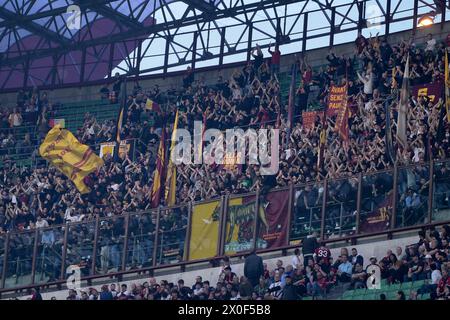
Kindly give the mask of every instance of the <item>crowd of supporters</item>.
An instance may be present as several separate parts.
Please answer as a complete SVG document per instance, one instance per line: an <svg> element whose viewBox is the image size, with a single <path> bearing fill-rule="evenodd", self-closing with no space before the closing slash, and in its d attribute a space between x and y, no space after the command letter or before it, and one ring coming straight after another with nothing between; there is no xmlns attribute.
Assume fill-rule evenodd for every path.
<svg viewBox="0 0 450 320"><path fill-rule="evenodd" d="M392 167L392 161L386 146L386 103L391 104L390 116L394 150L397 144L395 138L398 100L391 97L401 87L406 59L409 53L411 61L411 77L414 84L443 80L445 44L439 43L430 35L424 48L419 48L413 41L391 44L377 36L369 39L358 37L354 57L337 56L332 50L327 57L329 65L314 72L304 57L298 59L301 81L296 93L295 120L290 135L287 135L287 102L282 101L277 73L279 61L279 49L271 50L272 58L264 59L262 50L257 46L252 52L254 59L241 70L236 70L230 79L225 80L220 77L214 85L207 85L204 78L195 79L193 69L186 72L181 90L171 89L163 93L158 86L145 91L136 83L127 98L126 109L121 135L122 139L139 139L133 162L127 155L118 162L107 159L106 165L86 179L93 192L81 196L63 175L52 168L16 168L13 162L4 161L0 176L1 185L0 226L6 230L32 226L39 215L50 225L58 222L92 218L94 213L104 216L148 209L150 193L161 131L164 124L169 134L177 109L179 113L178 127L192 129L194 120L205 122L207 128L227 129L236 127L281 128L280 169L273 182L264 179L256 165L235 166L231 169L216 165L180 165L177 172L177 203L215 198L224 194L254 191L264 185L271 187L310 182L326 177L331 178L354 175L360 172L368 173ZM441 103L425 98L411 99L408 111L408 148L404 149L399 160L399 164L418 164L428 160L430 151L434 159L445 159L449 154L449 129L445 119L443 137L437 139ZM327 141L323 168L317 168L318 143L322 124L319 118L312 130L302 127L301 112L313 104L324 109L330 85L344 83L348 80L348 91L352 114L349 120L350 135L348 143L344 143L334 130L335 117L328 117ZM19 94L17 108L9 116L11 129L21 117L20 112L44 110L38 120L42 133L35 137L26 136L21 143L14 143L7 137L2 141L10 147L21 148L44 136L49 127L44 124L54 111L45 94L39 95L38 91L28 97L23 92ZM99 122L87 113L83 127L75 133L82 143L91 144L114 140L116 121ZM111 91L105 86L101 91L105 98L119 99L122 78L117 77ZM147 110L146 99L151 99L161 111ZM411 191L419 194L420 186L418 182Z"/></svg>
<svg viewBox="0 0 450 320"><path fill-rule="evenodd" d="M390 285L401 284L407 288L408 283L426 280L423 285L414 290L399 290L393 299L402 300L415 300L419 299L450 300L449 252L450 226L444 225L437 229L433 227L420 231L418 241L403 248L397 247L387 251L386 256L379 258L372 256L367 262L358 252L356 248L341 248L339 256L334 260L329 249L312 236L303 245L302 250L296 249L290 263L285 264L280 259L272 269L264 262L260 269L251 267L249 257L245 261L244 276L235 273L228 257L222 260L219 274L213 279L205 279L201 276L197 276L194 283L186 283L182 278L175 283L170 283L166 280L162 280L158 283L154 277L142 283L103 285L100 290L93 288L69 291L67 300L299 300L311 297L315 299L331 299L340 298L345 290L367 288L367 280L374 266L380 269L382 281L388 283L378 291L379 295L375 299L386 299L386 290ZM43 299L37 289L30 299ZM250 280L257 275L256 282ZM251 270L259 270L252 273Z"/></svg>

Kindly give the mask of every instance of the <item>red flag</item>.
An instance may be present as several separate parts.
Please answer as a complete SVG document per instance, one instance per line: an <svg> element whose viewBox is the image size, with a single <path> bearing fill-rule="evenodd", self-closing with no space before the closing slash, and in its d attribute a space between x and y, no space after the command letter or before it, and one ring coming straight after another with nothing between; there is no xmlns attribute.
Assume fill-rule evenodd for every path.
<svg viewBox="0 0 450 320"><path fill-rule="evenodd" d="M165 158L165 152L166 150L165 145L166 135L165 131L165 127L163 127L159 146L158 150L158 154L156 164L156 168L154 172L153 181L153 186L151 192L151 207L154 208L159 206L160 202L162 186L163 178L164 174Z"/></svg>

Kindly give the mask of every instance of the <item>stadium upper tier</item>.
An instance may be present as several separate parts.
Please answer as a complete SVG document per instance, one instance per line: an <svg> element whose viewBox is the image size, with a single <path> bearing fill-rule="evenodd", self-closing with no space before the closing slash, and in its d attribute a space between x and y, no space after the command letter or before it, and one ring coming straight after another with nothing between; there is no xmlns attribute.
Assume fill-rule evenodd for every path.
<svg viewBox="0 0 450 320"><path fill-rule="evenodd" d="M73 264L82 265L85 278L106 272L131 270L213 258L218 255L241 253L253 247L263 250L272 250L293 244L316 230L328 241L447 221L449 217L450 175L450 133L444 100L446 43L436 41L432 35L419 44L405 41L390 43L378 37L355 39L355 55L344 57L330 51L325 66L312 68L305 57L297 58L293 74L278 72L279 62L276 51L270 59L264 59L259 49L254 50L252 63L236 70L229 78L208 83L192 70L187 70L177 89L162 90L156 87L143 89L138 82L128 82L122 122L117 122L123 78L117 77L112 85L101 88L101 100L58 104L36 89L29 93L19 92L14 110L2 110L2 168L0 172L0 207L2 282L4 288L61 280L65 277L64 267ZM165 194L160 183L160 197L153 198L157 173L167 171L167 162L158 168L158 150L163 130L166 137L172 132L177 113L178 127L192 130L194 121L202 121L206 127L223 131L237 126L243 128L276 128L281 131L279 148L280 170L273 176L264 176L257 165L231 162L224 165L181 165L177 167L175 207L167 208ZM80 141L104 156L105 165L84 180L92 191L81 195L67 177L41 160L36 149L54 123L64 123ZM347 117L330 112L330 91L346 87L345 107ZM117 160L107 154L117 138L117 130L125 149ZM406 122L399 125L400 95L407 97ZM409 57L409 90L405 90L405 66ZM32 163L25 163L22 155L28 155Z"/></svg>

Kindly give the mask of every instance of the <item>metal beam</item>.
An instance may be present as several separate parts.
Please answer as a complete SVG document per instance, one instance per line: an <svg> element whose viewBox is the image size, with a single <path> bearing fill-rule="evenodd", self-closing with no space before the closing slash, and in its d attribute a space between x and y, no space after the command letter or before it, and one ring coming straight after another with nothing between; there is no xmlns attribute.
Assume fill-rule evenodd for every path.
<svg viewBox="0 0 450 320"><path fill-rule="evenodd" d="M49 41L51 41L63 47L68 45L72 42L68 39L35 22L23 19L24 16L17 13L11 11L3 7L0 7L0 17L9 23L15 26L18 26L34 34L45 38Z"/></svg>
<svg viewBox="0 0 450 320"><path fill-rule="evenodd" d="M199 11L210 13L210 14L214 12L216 7L212 4L211 3L204 0L180 0L183 2L196 9L201 10Z"/></svg>
<svg viewBox="0 0 450 320"><path fill-rule="evenodd" d="M140 22L124 14L105 5L96 3L88 0L76 0L73 2L81 7L89 9L98 13L104 17L108 18L113 21L115 21L119 24L123 25L129 29L138 29L143 26Z"/></svg>
<svg viewBox="0 0 450 320"><path fill-rule="evenodd" d="M44 57L55 54L55 49L61 55L74 50L82 50L83 48L118 42L126 40L145 38L152 34L171 29L176 29L187 26L196 25L210 21L212 19L217 20L236 16L251 11L257 11L275 7L286 4L298 2L300 0L263 0L263 1L246 4L238 5L232 8L223 9L215 11L214 18L205 12L199 15L196 15L182 19L174 20L142 27L138 29L129 30L115 34L78 42L74 42L67 46L59 48L36 50L31 53L25 54L21 56L8 58L1 61L1 65L16 65L20 63L29 56L33 59Z"/></svg>

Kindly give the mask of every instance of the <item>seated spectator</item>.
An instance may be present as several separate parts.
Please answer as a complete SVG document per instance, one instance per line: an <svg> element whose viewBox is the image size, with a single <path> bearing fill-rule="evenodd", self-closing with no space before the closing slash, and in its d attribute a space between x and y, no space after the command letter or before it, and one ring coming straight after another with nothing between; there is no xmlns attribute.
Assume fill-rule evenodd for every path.
<svg viewBox="0 0 450 320"><path fill-rule="evenodd" d="M337 276L337 278L340 282L344 283L349 282L351 281L352 269L352 264L348 261L348 257L347 255L343 255L342 257L341 255L341 262L338 267Z"/></svg>
<svg viewBox="0 0 450 320"><path fill-rule="evenodd" d="M367 274L363 269L362 265L360 263L356 263L352 274L351 277L350 287L356 289L365 288L366 286Z"/></svg>

